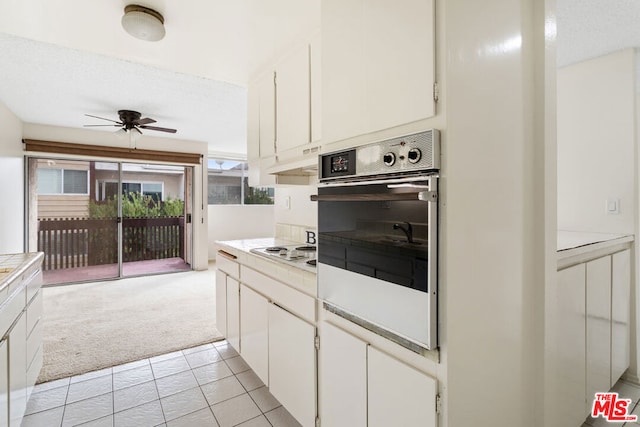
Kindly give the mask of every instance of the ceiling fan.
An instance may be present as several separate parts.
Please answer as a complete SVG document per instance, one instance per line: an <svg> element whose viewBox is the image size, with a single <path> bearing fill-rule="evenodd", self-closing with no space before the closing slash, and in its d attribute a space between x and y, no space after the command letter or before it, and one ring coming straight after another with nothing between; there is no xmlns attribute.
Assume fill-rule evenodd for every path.
<svg viewBox="0 0 640 427"><path fill-rule="evenodd" d="M83 125L87 127L114 126L119 127L125 132L130 132L135 131L140 134L142 133L141 129L172 133L177 133L176 129L153 126L148 125L152 123L156 123L156 120L149 118L141 118L141 113L129 110L119 110L118 113L120 121L110 119L87 114L85 116L91 117L112 122L116 124L92 125Z"/></svg>

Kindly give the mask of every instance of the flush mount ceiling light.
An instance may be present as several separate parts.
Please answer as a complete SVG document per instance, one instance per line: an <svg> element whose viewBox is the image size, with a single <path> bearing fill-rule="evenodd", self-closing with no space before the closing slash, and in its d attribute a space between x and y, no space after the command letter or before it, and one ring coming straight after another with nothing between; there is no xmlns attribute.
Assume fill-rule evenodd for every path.
<svg viewBox="0 0 640 427"><path fill-rule="evenodd" d="M124 10L124 14L121 20L122 27L132 36L145 41L159 41L165 36L164 19L162 15L156 11L140 5L127 5Z"/></svg>

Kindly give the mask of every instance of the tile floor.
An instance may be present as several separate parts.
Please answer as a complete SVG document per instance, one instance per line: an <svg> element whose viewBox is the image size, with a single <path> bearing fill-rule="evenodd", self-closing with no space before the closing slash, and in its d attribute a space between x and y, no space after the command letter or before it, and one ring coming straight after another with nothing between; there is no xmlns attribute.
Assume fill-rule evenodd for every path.
<svg viewBox="0 0 640 427"><path fill-rule="evenodd" d="M613 423L608 422L602 417L595 418L587 417L582 427L603 427L607 426L609 427L613 426L626 427L640 427L640 386L635 385L621 380L619 380L610 391L619 393L620 398L632 399L633 411L630 413L638 416L638 421L633 423L629 422L623 424L619 422Z"/></svg>
<svg viewBox="0 0 640 427"><path fill-rule="evenodd" d="M239 355L224 341L175 352L73 377L40 384L35 387L29 401L22 427L62 427L75 426L98 427L217 427L237 426L250 427L289 427L300 426L272 395Z"/></svg>

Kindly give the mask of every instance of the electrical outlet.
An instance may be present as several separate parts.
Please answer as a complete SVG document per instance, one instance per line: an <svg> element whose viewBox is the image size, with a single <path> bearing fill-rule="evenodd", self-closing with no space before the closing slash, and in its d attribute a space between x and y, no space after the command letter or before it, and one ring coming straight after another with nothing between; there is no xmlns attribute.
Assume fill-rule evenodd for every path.
<svg viewBox="0 0 640 427"><path fill-rule="evenodd" d="M620 212L620 200L616 198L610 198L606 200L606 213L609 214L619 214Z"/></svg>

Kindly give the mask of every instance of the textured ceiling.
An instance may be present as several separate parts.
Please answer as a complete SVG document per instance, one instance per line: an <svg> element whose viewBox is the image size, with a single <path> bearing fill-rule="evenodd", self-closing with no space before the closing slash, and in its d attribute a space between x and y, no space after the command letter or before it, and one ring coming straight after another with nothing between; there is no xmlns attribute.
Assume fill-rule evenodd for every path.
<svg viewBox="0 0 640 427"><path fill-rule="evenodd" d="M0 100L24 122L71 127L100 123L97 119L85 118L84 113L116 119L118 109L132 109L157 120L159 126L179 129L175 135L154 132L153 135L208 142L210 153L246 154L246 86L252 75L304 34L319 28L320 0L144 0L137 3L156 9L164 15L167 35L161 42L151 43L133 39L119 26L126 0L0 0ZM558 65L562 66L624 48L640 46L640 0L557 0Z"/></svg>
<svg viewBox="0 0 640 427"><path fill-rule="evenodd" d="M156 136L208 142L210 152L225 153L235 156L246 153L246 85L254 73L309 31L319 29L320 0L146 0L135 2L157 10L164 15L167 36L159 42L145 42L132 38L119 26L124 6L131 2L118 0L0 0L0 100L24 122L69 127L81 127L85 124L99 124L100 120L84 117L84 113L115 119L119 109L135 110L156 120L158 126L179 129L175 135L145 131ZM96 129L113 132L112 127Z"/></svg>

